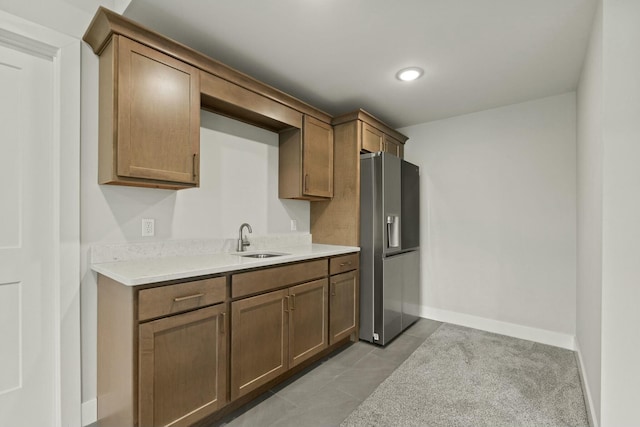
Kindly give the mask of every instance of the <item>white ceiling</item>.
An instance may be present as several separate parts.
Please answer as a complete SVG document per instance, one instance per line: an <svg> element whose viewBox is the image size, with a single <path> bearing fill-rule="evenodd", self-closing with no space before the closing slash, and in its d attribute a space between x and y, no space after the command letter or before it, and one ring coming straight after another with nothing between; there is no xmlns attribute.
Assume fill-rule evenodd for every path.
<svg viewBox="0 0 640 427"><path fill-rule="evenodd" d="M124 15L137 21L333 115L338 115L361 107L396 128L562 93L576 89L579 78L595 7L596 0L225 0L132 0ZM426 74L414 83L399 82L394 76L398 69L408 66L420 66Z"/></svg>

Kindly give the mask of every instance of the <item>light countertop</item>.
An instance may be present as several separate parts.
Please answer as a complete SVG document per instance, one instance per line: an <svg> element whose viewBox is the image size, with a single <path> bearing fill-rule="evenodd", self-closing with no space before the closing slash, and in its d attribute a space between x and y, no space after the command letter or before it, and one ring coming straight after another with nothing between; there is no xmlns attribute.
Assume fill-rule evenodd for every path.
<svg viewBox="0 0 640 427"><path fill-rule="evenodd" d="M318 244L306 244L297 246L275 248L271 250L257 251L255 252L270 252L287 254L282 256L267 258L253 258L243 257L235 253L219 253L149 258L123 261L95 263L91 265L92 270L128 286L133 286L179 279L244 270L254 268L272 266L293 262L333 256L360 251L359 247Z"/></svg>

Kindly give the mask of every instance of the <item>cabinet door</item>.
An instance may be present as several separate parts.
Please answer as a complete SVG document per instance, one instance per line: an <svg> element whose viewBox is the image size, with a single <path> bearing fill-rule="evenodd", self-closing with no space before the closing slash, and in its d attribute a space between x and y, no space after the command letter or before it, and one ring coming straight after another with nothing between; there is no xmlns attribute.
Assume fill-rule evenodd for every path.
<svg viewBox="0 0 640 427"><path fill-rule="evenodd" d="M231 339L231 400L235 399L246 394L276 377L288 369L288 359L287 355L288 341L288 323L287 290L280 290L232 302Z"/></svg>
<svg viewBox="0 0 640 427"><path fill-rule="evenodd" d="M366 123L362 122L362 142L361 151L374 152L378 152L383 150L383 134L382 132Z"/></svg>
<svg viewBox="0 0 640 427"><path fill-rule="evenodd" d="M385 134L384 137L384 151L388 153L392 154L398 157L402 158L402 143L391 137Z"/></svg>
<svg viewBox="0 0 640 427"><path fill-rule="evenodd" d="M357 325L357 320L359 315L358 310L359 272L356 270L330 277L330 292L329 343L331 345L343 339L356 331Z"/></svg>
<svg viewBox="0 0 640 427"><path fill-rule="evenodd" d="M289 337L289 362L292 367L320 352L328 346L327 318L328 314L328 281L327 278L291 287L289 291L290 320Z"/></svg>
<svg viewBox="0 0 640 427"><path fill-rule="evenodd" d="M156 180L197 185L198 179L200 112L199 71L193 67L124 37L118 37L117 118L117 175L126 177Z"/></svg>
<svg viewBox="0 0 640 427"><path fill-rule="evenodd" d="M304 116L303 131L303 194L307 196L322 197L332 197L333 193L333 129L330 124L325 123L309 116Z"/></svg>
<svg viewBox="0 0 640 427"><path fill-rule="evenodd" d="M139 426L188 426L221 408L226 402L227 367L226 310L226 303L142 324L139 327Z"/></svg>

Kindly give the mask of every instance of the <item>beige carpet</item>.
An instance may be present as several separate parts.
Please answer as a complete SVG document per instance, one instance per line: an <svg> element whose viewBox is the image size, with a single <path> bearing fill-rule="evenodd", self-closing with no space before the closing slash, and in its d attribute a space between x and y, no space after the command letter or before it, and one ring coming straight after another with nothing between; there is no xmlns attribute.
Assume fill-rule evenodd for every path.
<svg viewBox="0 0 640 427"><path fill-rule="evenodd" d="M589 426L574 352L568 350L449 324L443 324L344 421L340 426L424 426L435 427L474 426L498 427Z"/></svg>

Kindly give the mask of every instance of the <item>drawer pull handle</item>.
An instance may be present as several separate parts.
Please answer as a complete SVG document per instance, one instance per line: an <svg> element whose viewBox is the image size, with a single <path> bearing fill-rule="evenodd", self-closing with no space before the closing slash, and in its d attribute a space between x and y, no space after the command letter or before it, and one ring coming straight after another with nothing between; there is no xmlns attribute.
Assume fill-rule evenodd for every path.
<svg viewBox="0 0 640 427"><path fill-rule="evenodd" d="M226 312L222 312L221 315L220 327L221 331L220 332L221 334L225 334Z"/></svg>
<svg viewBox="0 0 640 427"><path fill-rule="evenodd" d="M287 312L289 312L289 296L286 296L284 297L285 301L285 307L284 311Z"/></svg>
<svg viewBox="0 0 640 427"><path fill-rule="evenodd" d="M331 296L335 296L336 295L336 291L335 289L337 282L332 282L331 285Z"/></svg>
<svg viewBox="0 0 640 427"><path fill-rule="evenodd" d="M200 294L196 294L182 297L178 297L174 298L174 302L179 302L191 299L198 298L199 298L205 295L202 293L198 293Z"/></svg>
<svg viewBox="0 0 640 427"><path fill-rule="evenodd" d="M292 294L291 297L291 305L290 310L295 310L295 294Z"/></svg>
<svg viewBox="0 0 640 427"><path fill-rule="evenodd" d="M352 263L352 261L348 261L348 262L341 263L340 266L341 267L343 267L347 265L351 265Z"/></svg>

